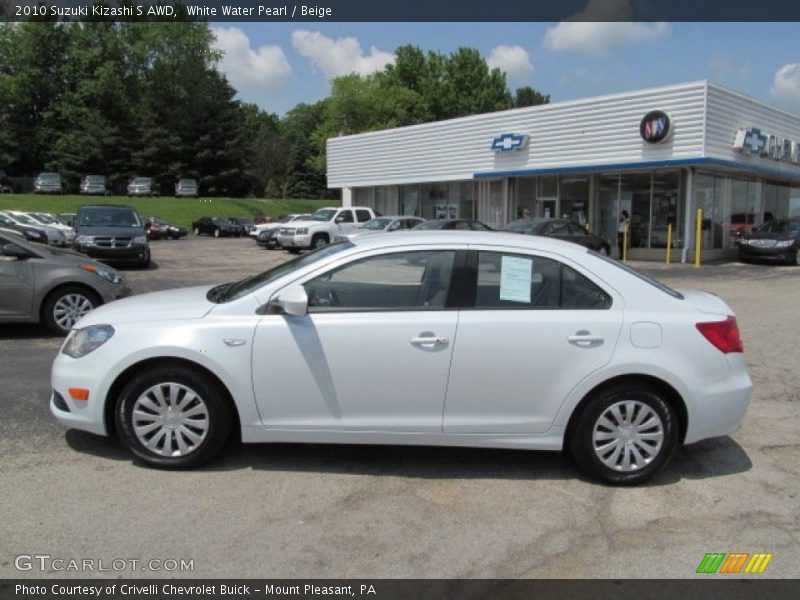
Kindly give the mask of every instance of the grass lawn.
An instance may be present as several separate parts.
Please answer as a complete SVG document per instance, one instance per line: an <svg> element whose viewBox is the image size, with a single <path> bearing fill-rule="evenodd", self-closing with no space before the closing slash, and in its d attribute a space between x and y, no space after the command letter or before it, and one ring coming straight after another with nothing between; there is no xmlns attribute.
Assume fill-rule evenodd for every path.
<svg viewBox="0 0 800 600"><path fill-rule="evenodd" d="M123 204L133 206L142 217L156 216L164 219L171 223L189 228L192 222L201 216L254 217L259 215L276 216L283 214L312 212L324 206L334 206L340 203L334 200L286 199L204 198L195 199L166 197L156 198L129 198L124 196L100 197L69 195L60 196L56 195L12 194L0 196L0 210L40 211L53 213L76 212L79 206L92 203Z"/></svg>

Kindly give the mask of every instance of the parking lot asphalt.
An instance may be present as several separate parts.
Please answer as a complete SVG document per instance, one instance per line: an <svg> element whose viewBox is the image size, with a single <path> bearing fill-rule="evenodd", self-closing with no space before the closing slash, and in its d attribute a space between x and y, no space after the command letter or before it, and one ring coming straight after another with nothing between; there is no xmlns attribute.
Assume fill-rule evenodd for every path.
<svg viewBox="0 0 800 600"><path fill-rule="evenodd" d="M49 366L62 341L33 326L0 326L0 457L0 578L25 577L391 577L640 577L691 578L706 552L773 552L765 577L800 576L800 356L798 352L800 268L735 264L702 266L636 264L674 287L694 287L719 294L736 310L755 391L743 428L732 436L705 441L679 450L671 464L648 485L632 489L605 487L582 476L568 459L557 453L469 449L288 444L235 446L207 468L184 472L155 471L136 464L117 441L63 429L49 416ZM152 243L153 268L125 271L134 293L241 278L287 259L288 253L259 249L249 239L193 238ZM15 557L37 553L63 559L124 560L176 559L193 560L193 571L176 572L131 570L95 572L16 570Z"/></svg>

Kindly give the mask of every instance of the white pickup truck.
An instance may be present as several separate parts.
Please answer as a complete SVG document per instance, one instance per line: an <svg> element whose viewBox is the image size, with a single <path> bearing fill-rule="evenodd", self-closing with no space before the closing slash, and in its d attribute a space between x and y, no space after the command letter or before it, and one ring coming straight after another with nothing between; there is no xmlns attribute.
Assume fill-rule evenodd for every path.
<svg viewBox="0 0 800 600"><path fill-rule="evenodd" d="M367 207L326 207L318 210L307 220L298 220L284 226L279 231L277 238L280 245L291 252L296 253L303 249L318 248L328 244L338 235L343 235L352 231L360 225L376 216L373 210Z"/></svg>

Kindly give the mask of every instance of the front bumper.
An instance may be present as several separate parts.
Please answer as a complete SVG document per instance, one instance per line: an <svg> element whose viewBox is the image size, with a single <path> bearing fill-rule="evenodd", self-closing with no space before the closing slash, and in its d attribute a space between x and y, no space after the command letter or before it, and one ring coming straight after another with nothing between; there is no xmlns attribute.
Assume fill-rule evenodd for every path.
<svg viewBox="0 0 800 600"><path fill-rule="evenodd" d="M104 399L106 391L103 387L102 374L108 371L105 364L98 364L97 359L88 358L75 359L59 353L53 364L51 375L51 386L53 391L50 401L50 412L64 427L77 429L104 436L109 434L104 417ZM69 388L81 388L89 390L89 398L85 402L70 398ZM56 402L56 392L62 398ZM65 406L67 410L62 409L59 405Z"/></svg>
<svg viewBox="0 0 800 600"><path fill-rule="evenodd" d="M751 246L740 242L738 248L740 258L746 260L767 261L771 262L776 261L793 261L796 251L793 246L780 248L776 247L767 248Z"/></svg>
<svg viewBox="0 0 800 600"><path fill-rule="evenodd" d="M105 261L141 261L145 259L148 250L147 246L133 246L125 248L105 248L94 246L77 246L74 248L90 257Z"/></svg>
<svg viewBox="0 0 800 600"><path fill-rule="evenodd" d="M286 248L310 248L311 244L312 234L294 235L278 234L277 239L281 247Z"/></svg>

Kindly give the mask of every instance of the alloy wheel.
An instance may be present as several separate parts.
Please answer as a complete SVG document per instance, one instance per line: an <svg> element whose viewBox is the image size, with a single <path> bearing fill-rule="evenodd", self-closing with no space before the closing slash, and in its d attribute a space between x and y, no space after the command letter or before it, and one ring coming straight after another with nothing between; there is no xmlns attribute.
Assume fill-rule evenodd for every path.
<svg viewBox="0 0 800 600"><path fill-rule="evenodd" d="M78 320L94 308L92 303L86 296L76 293L69 293L58 299L54 305L53 310L53 317L58 326L65 331L69 331L75 324Z"/></svg>
<svg viewBox="0 0 800 600"><path fill-rule="evenodd" d="M143 392L134 403L131 419L134 435L143 446L155 454L165 457L185 457L198 449L208 434L210 422L208 406L201 396L186 385L173 382L155 384Z"/></svg>
<svg viewBox="0 0 800 600"><path fill-rule="evenodd" d="M595 422L592 433L592 446L598 459L609 468L618 472L628 473L637 471L647 466L658 456L663 446L665 433L663 421L656 411L646 403L635 400L624 400L613 404L606 409Z"/></svg>

